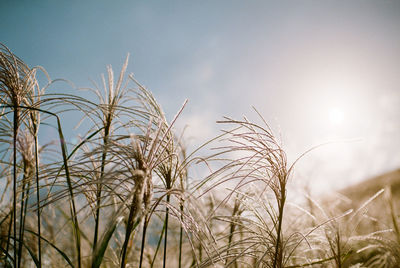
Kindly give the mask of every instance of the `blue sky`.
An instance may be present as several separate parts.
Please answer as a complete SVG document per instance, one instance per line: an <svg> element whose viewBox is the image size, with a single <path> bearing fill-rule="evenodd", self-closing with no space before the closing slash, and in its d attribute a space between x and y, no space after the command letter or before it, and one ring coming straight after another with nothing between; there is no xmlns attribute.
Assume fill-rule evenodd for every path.
<svg viewBox="0 0 400 268"><path fill-rule="evenodd" d="M217 133L219 127L214 122L226 114L237 118L243 115L255 118L250 106L256 106L277 132L281 134L291 160L312 146L329 141L358 140L325 146L308 155L298 166L298 177L302 180L311 180L316 188L341 187L350 181L354 181L400 167L400 74L400 1L390 1L166 1L20 1L2 0L1 5L2 13L0 41L31 66L42 65L52 77L69 79L80 87L91 86L90 79L99 81L100 74L105 72L105 66L109 64L118 72L127 53L131 55L128 71L133 72L138 80L153 92L171 119L186 98L190 100L181 119L180 125L188 124L188 139L196 145Z"/></svg>

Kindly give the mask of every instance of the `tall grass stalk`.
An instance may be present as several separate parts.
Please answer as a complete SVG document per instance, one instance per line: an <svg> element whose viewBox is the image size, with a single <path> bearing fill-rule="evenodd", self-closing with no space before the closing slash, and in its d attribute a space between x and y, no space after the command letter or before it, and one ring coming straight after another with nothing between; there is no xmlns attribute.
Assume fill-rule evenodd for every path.
<svg viewBox="0 0 400 268"><path fill-rule="evenodd" d="M183 229L182 225L180 225L179 232L179 249L178 264L178 268L181 268L182 266L182 255L183 237ZM184 205L184 200L182 197L180 200L180 205L179 207L180 211L180 215L181 219L179 220L183 221Z"/></svg>
<svg viewBox="0 0 400 268"><path fill-rule="evenodd" d="M124 242L122 246L121 263L121 268L123 268L126 266L126 262L128 246L132 233L138 224L140 220L140 212L141 212L139 207L142 203L141 199L143 195L145 179L145 172L137 172L136 176L134 177L135 181L140 185L136 189L131 202L129 209L129 216L128 216Z"/></svg>
<svg viewBox="0 0 400 268"><path fill-rule="evenodd" d="M32 145L32 141L29 133L25 131L25 132L20 135L18 140L19 150L22 157L23 176L21 181L22 185L21 193L20 208L20 218L19 223L20 221L19 232L19 244L18 253L19 251L18 260L18 267L22 266L21 265L22 255L22 247L24 243L24 236L25 222L27 210L27 204L29 200L29 193L30 188L31 180L33 176L34 169L33 165L34 163L33 158Z"/></svg>
<svg viewBox="0 0 400 268"><path fill-rule="evenodd" d="M32 161L34 166L34 170L32 171L35 175L36 193L36 203L37 231L38 235L37 240L37 245L38 267L41 268L42 264L41 235L40 197L39 172L39 144L38 140L40 120L40 112L33 110L29 110L30 119L28 124L28 128L31 136L33 137L34 155ZM49 76L45 70L41 67L37 67L33 69L32 75L32 79L33 87L32 94L28 100L28 105L35 108L40 108L41 95L43 95L46 88L48 86L52 83ZM38 81L36 79L36 70L39 68L46 77L48 81L48 85L40 90Z"/></svg>
<svg viewBox="0 0 400 268"><path fill-rule="evenodd" d="M104 131L102 139L103 142L102 147L101 161L100 168L100 174L97 185L96 198L96 202L95 225L93 243L93 250L96 250L99 229L100 215L101 202L102 194L102 182L104 179L104 175L106 164L106 160L108 152L110 133L115 115L116 110L119 102L122 98L124 94L123 85L123 80L124 76L128 63L129 55L128 55L123 66L117 83L114 89L113 72L110 66L108 68L108 88L103 77L103 83L105 94L105 99L101 98L102 105L105 105L101 110L103 115L102 122L102 127Z"/></svg>
<svg viewBox="0 0 400 268"><path fill-rule="evenodd" d="M14 267L18 267L17 264L17 245L16 247L17 241L16 221L17 207L16 209L17 191L17 151L16 146L18 132L19 122L19 109L18 111L19 104L17 103L18 104L14 104L13 113L14 114L13 119L13 217L12 215L13 220L13 224L14 244Z"/></svg>
<svg viewBox="0 0 400 268"><path fill-rule="evenodd" d="M148 224L148 216L146 215L144 220L143 223L142 237L141 246L140 255L139 264L139 268L143 267L142 266L144 252L146 237L147 230Z"/></svg>
<svg viewBox="0 0 400 268"><path fill-rule="evenodd" d="M65 171L66 180L67 180L68 191L70 198L70 212L72 219L73 230L75 239L75 244L76 248L75 248L77 256L77 260L78 268L81 268L82 264L81 259L81 232L79 227L79 223L77 214L75 198L74 189L69 170L68 160L67 155L68 155L67 150L66 141L64 137L62 129L61 122L58 116L52 113L48 112L50 114L56 117L57 123L57 127L63 162L63 167Z"/></svg>
<svg viewBox="0 0 400 268"><path fill-rule="evenodd" d="M12 165L13 169L12 174L13 174L12 217L10 223L13 227L13 241L14 239L13 254L14 257L13 262L14 267L18 267L18 260L21 254L21 247L17 246L18 240L19 242L17 231L17 223L16 219L17 215L17 179L18 174L17 167L17 143L18 131L21 123L20 120L20 111L19 107L23 102L30 89L31 84L29 83L30 77L30 69L6 47L3 44L0 49L0 91L2 104L10 105L13 115L12 125L13 125L12 134L13 132L12 140L13 156Z"/></svg>
<svg viewBox="0 0 400 268"><path fill-rule="evenodd" d="M284 218L284 210L286 199L286 188L289 177L290 171L287 167L286 156L278 143L274 138L268 125L264 121L266 128L250 122L246 118L244 121L228 120L220 122L223 123L235 124L243 127L244 131L238 134L233 133L233 143L239 145L233 150L247 150L249 156L245 158L244 165L249 165L250 170L244 173L243 179L250 178L263 169L267 172L256 177L267 185L272 191L275 197L277 208L276 216L271 219L274 225L275 233L273 251L271 258L273 268L280 268L284 266L283 252L285 243L282 242L282 225ZM242 178L240 183L244 183Z"/></svg>
<svg viewBox="0 0 400 268"><path fill-rule="evenodd" d="M166 266L167 249L168 241L168 232L169 214L169 206L168 208L170 201L170 196L171 195L167 194L166 199L166 204L167 202L165 213L165 224L166 228L165 229L164 242L164 246L163 263L163 268L167 267ZM167 185L167 189L169 189L168 187Z"/></svg>
<svg viewBox="0 0 400 268"><path fill-rule="evenodd" d="M184 211L185 199L181 196L179 199L179 205L180 219L181 223L179 229L179 249L178 264L178 268L182 268L182 256L183 236L183 231L184 233L183 227L184 215ZM188 174L187 166L186 165L183 167L183 171L181 175L180 173L179 179L180 177L180 188L183 194L186 190L186 189ZM182 150L182 158L186 160L186 151L183 146L181 146Z"/></svg>
<svg viewBox="0 0 400 268"><path fill-rule="evenodd" d="M80 268L82 264L81 259L81 238L80 240L81 232L79 226L78 218L77 214L75 198L74 189L69 170L68 157L66 143L62 129L61 122L59 116L51 112L37 108L33 107L22 106L18 106L18 108L33 111L44 113L49 115L55 117L57 124L57 128L61 150L63 162L63 170L64 168L67 183L68 193L70 198L69 202L70 208L70 212L72 220L73 229L75 240L75 248L77 256L77 263L79 268Z"/></svg>
<svg viewBox="0 0 400 268"><path fill-rule="evenodd" d="M39 158L38 137L38 127L35 121L33 120L32 120L34 136L34 146L35 168L36 190L37 208L36 206L37 218L37 232L38 234L37 239L37 243L39 268L41 268L42 264L42 258L41 241L42 237L41 236L41 217L40 210L41 212L40 205L40 196L39 175Z"/></svg>
<svg viewBox="0 0 400 268"><path fill-rule="evenodd" d="M153 268L154 264L155 264L156 258L162 242L163 237L165 230L165 221L164 221L162 230L161 230L158 241L151 264L150 265L151 268Z"/></svg>
<svg viewBox="0 0 400 268"><path fill-rule="evenodd" d="M232 212L230 225L229 230L228 240L227 249L227 256L231 255L230 254L230 251L233 240L234 235L236 226L237 226L237 220L236 220L240 214L241 213L239 209L240 205L240 201L238 195L235 199L235 200ZM230 262L229 258L227 258L226 260L225 267ZM234 262L234 267L237 268L237 263L235 259Z"/></svg>

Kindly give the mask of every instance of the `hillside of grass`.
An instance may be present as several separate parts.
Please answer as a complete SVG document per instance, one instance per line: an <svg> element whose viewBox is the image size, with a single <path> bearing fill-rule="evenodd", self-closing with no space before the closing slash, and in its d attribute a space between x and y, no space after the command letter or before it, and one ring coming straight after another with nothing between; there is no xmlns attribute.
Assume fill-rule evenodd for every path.
<svg viewBox="0 0 400 268"><path fill-rule="evenodd" d="M396 202L400 197L400 168L395 170L391 171L381 175L364 180L361 182L341 190L338 192L351 199L358 203L365 201L372 196L381 189L385 189L386 187L390 187L393 197L396 198Z"/></svg>

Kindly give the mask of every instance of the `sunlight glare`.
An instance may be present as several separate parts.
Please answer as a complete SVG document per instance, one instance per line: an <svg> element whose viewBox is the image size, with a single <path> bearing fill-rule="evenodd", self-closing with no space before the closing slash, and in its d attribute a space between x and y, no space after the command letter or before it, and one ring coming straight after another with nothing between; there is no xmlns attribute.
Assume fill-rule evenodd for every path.
<svg viewBox="0 0 400 268"><path fill-rule="evenodd" d="M329 119L332 125L338 125L342 123L344 118L344 114L342 110L336 107L334 108L332 108L329 113Z"/></svg>

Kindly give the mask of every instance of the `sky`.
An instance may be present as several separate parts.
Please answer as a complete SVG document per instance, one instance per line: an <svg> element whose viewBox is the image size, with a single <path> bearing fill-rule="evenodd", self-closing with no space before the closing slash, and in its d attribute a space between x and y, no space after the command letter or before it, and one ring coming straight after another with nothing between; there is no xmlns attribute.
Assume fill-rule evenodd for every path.
<svg viewBox="0 0 400 268"><path fill-rule="evenodd" d="M225 115L239 119L245 115L254 121L258 119L251 106L256 107L281 139L290 161L294 161L301 154L314 146L330 142L309 153L297 164L295 179L299 186L308 182L317 192L336 189L400 167L400 1L377 0L319 1L313 0L279 1L91 1L53 1L1 0L2 17L0 24L0 41L30 66L42 65L53 78L69 79L78 87L92 86L90 79L100 81L100 73L106 73L106 65L111 64L117 74L128 52L131 56L128 71L133 73L138 81L152 91L166 112L167 118L172 119L186 98L189 101L178 123L180 127L187 125L186 137L189 144L198 145L219 133L220 126L214 123Z"/></svg>

